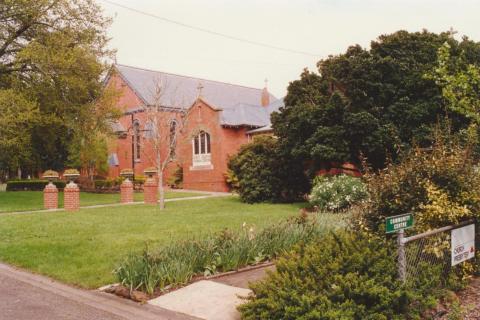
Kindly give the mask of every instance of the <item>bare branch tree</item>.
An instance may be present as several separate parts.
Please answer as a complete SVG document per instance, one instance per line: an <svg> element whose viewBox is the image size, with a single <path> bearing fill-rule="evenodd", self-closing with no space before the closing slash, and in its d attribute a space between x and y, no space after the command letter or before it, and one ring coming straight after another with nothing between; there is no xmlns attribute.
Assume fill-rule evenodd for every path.
<svg viewBox="0 0 480 320"><path fill-rule="evenodd" d="M175 89L172 90L173 94L169 95L176 101L170 101L165 106L164 97L169 84L156 78L155 82L153 96L153 105L147 106L145 110L146 117L145 130L145 135L153 150L153 155L143 148L145 156L153 163L158 175L158 185L159 205L160 209L165 209L164 175L170 163L174 161L181 161L179 153L177 151L178 147L179 137L182 137L187 124L190 108L183 102Z"/></svg>

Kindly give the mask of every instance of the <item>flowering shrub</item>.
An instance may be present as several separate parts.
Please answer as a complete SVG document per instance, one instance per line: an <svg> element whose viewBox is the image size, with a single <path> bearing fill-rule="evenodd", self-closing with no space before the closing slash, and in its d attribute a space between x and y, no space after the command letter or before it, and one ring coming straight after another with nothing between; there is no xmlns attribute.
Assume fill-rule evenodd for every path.
<svg viewBox="0 0 480 320"><path fill-rule="evenodd" d="M315 178L313 187L309 199L311 205L318 206L321 210L336 211L343 210L360 201L366 199L367 195L366 187L359 177L358 178L346 175L338 175L336 176L320 176Z"/></svg>
<svg viewBox="0 0 480 320"><path fill-rule="evenodd" d="M365 178L367 182L369 197L367 201L363 203L359 215L355 221L359 228L373 233L384 234L386 217L413 212L415 216L415 227L407 232L417 233L454 224L466 220L480 217L480 174L476 168L476 160L472 154L472 146L466 146L454 137L446 136L436 133L435 143L430 149L413 149L406 155L401 163L389 165L378 174L366 174Z"/></svg>
<svg viewBox="0 0 480 320"><path fill-rule="evenodd" d="M475 144L467 144L449 133L435 132L435 142L431 148L425 149L415 148L405 155L403 161L397 164L389 164L385 169L378 173L365 175L369 196L368 200L362 203L356 215L352 220L354 227L379 235L385 235L385 218L406 213L413 213L415 221L413 228L406 230L407 235L415 234L455 224L471 219L479 220L480 216L480 175L476 166L477 161L473 152ZM448 271L448 275L442 274L442 278L449 279L446 286L462 285L469 275L479 271L480 264L472 260ZM423 248L424 252L431 252L438 256L450 254L447 243L434 243ZM477 227L476 232L476 238L480 240L480 233Z"/></svg>
<svg viewBox="0 0 480 320"><path fill-rule="evenodd" d="M79 175L79 171L76 169L67 169L64 171L64 175Z"/></svg>
<svg viewBox="0 0 480 320"><path fill-rule="evenodd" d="M43 177L45 178L49 178L53 177L58 178L59 176L58 172L53 170L47 170L43 173Z"/></svg>

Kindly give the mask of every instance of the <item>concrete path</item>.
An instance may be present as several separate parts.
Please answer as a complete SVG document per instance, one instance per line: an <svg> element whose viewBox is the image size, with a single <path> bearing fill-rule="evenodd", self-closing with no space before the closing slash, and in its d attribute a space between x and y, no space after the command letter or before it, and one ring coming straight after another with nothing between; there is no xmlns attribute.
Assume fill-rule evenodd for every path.
<svg viewBox="0 0 480 320"><path fill-rule="evenodd" d="M148 303L152 305L194 316L202 319L211 320L236 320L240 319L240 315L235 307L243 302L240 297L246 296L250 293L249 289L240 288L206 280L202 280L185 287L151 300Z"/></svg>
<svg viewBox="0 0 480 320"><path fill-rule="evenodd" d="M266 275L267 270L275 271L275 265L270 266L264 267L227 275L211 279L211 281L217 282L236 287L245 288L249 288L249 283L258 281L264 278Z"/></svg>
<svg viewBox="0 0 480 320"><path fill-rule="evenodd" d="M240 319L240 313L235 309L239 304L244 303L242 297L248 296L251 292L248 288L248 284L262 279L266 276L267 270L275 270L275 265L267 265L261 267L224 275L206 280L199 281L180 289L174 291L151 300L148 303L152 305L194 316L207 320L236 320Z"/></svg>
<svg viewBox="0 0 480 320"><path fill-rule="evenodd" d="M219 192L207 192L203 191L203 193L208 193L207 195L186 197L173 198L169 199L165 199L165 202L173 202L187 200L191 200L204 199L218 197L231 196L231 193ZM33 213L39 213L58 212L65 211L64 208L60 208L56 209L47 209L24 211L0 212L0 216L3 215L30 214ZM136 201L138 202L126 203L115 203L103 204L87 206L81 206L80 209L90 209L110 207L145 204L143 201ZM177 191L180 192L188 192L192 190L188 190L186 191ZM200 191L193 191L196 192L202 192Z"/></svg>
<svg viewBox="0 0 480 320"><path fill-rule="evenodd" d="M140 305L128 300L119 298L112 295L95 291L88 291L71 287L42 276L32 274L0 263L0 320L79 320L101 319L106 320L123 320L127 319L144 320L160 320L164 319L179 320L199 320L197 318L161 308L148 305Z"/></svg>
<svg viewBox="0 0 480 320"><path fill-rule="evenodd" d="M203 190L187 189L168 189L168 192L177 192L181 193L188 192L197 193L201 193L210 195L215 196L230 196L234 193L228 192L223 192L207 191Z"/></svg>

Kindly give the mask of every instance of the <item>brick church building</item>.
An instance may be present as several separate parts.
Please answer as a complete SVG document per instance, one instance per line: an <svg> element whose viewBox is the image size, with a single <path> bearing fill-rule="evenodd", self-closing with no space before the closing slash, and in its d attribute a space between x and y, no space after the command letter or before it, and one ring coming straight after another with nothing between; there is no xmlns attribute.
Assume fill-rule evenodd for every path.
<svg viewBox="0 0 480 320"><path fill-rule="evenodd" d="M254 135L271 132L270 114L283 106L283 100L278 99L269 93L266 87L261 89L149 70L115 64L106 80L106 86L112 86L122 93L117 104L123 115L113 126L116 136L109 144L109 177L117 177L123 168L133 168L136 175L142 175L145 168L155 166L155 153L148 133L152 123L147 110L153 106L162 113L160 126L168 126L170 131L169 135L176 135L174 150L167 142L161 149L163 159L168 152L175 152L173 161L169 163L163 177L166 182L180 165L183 170L183 187L187 189L217 191L228 191L225 176L229 157L237 152L241 145L250 141ZM182 122L182 127L178 128L179 115L188 114ZM160 82L162 90L161 95L155 94Z"/></svg>

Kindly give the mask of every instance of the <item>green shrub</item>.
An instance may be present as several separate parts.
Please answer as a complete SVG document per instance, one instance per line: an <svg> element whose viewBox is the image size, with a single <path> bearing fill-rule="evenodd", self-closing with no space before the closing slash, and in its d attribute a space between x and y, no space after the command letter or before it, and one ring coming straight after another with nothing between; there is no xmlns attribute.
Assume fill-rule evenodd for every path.
<svg viewBox="0 0 480 320"><path fill-rule="evenodd" d="M11 180L7 182L6 191L42 191L48 183L48 180ZM65 182L63 181L54 181L52 182L59 190L63 190L65 186Z"/></svg>
<svg viewBox="0 0 480 320"><path fill-rule="evenodd" d="M242 146L237 154L229 160L228 167L231 172L238 180L236 191L238 191L241 199L248 203L262 202L266 201L271 202L276 202L293 201L301 199L308 191L309 185L303 170L303 165L284 156L280 153L276 139L269 136L262 136L257 138L251 143Z"/></svg>
<svg viewBox="0 0 480 320"><path fill-rule="evenodd" d="M319 176L315 178L309 200L310 204L314 206L318 206L320 209L330 211L337 211L347 209L352 205L366 199L367 195L366 187L359 177L358 178L341 174L343 175L329 176Z"/></svg>
<svg viewBox="0 0 480 320"><path fill-rule="evenodd" d="M168 184L173 188L182 188L183 182L183 167L179 165L177 165L171 176L168 180Z"/></svg>
<svg viewBox="0 0 480 320"><path fill-rule="evenodd" d="M94 183L95 189L108 189L112 187L113 181L108 179L104 180L94 180Z"/></svg>
<svg viewBox="0 0 480 320"><path fill-rule="evenodd" d="M224 173L225 180L230 190L230 191L237 192L240 186L238 178L232 170L228 169L227 170L225 174Z"/></svg>
<svg viewBox="0 0 480 320"><path fill-rule="evenodd" d="M386 169L377 174L369 174L365 175L369 195L369 199L362 206L357 222L357 226L370 232L384 234L385 222L386 217L413 212L415 216L415 227L408 232L422 232L473 218L480 218L480 173L475 167L476 162L472 155L472 147L466 146L447 134L437 132L434 145L428 149L412 149L399 164L389 164Z"/></svg>
<svg viewBox="0 0 480 320"><path fill-rule="evenodd" d="M111 178L94 180L94 183L95 189L104 190L118 190L120 186L125 179L125 177L119 177L115 178ZM135 186L139 186L143 185L146 179L143 175L136 175L134 178L134 182Z"/></svg>
<svg viewBox="0 0 480 320"><path fill-rule="evenodd" d="M395 247L383 240L363 235L342 232L335 234L330 234L306 245L301 245L277 261L275 272L271 272L264 280L250 285L253 292L239 308L243 319L333 319L393 319L420 318L421 312L435 304L435 289L439 284L430 281L432 273L439 273L438 269L425 268L418 274L415 286L402 285L397 279L397 268L395 260Z"/></svg>
<svg viewBox="0 0 480 320"><path fill-rule="evenodd" d="M146 250L141 254L130 254L115 271L116 276L123 285L131 289L143 290L150 294L157 290L162 290L168 285L176 286L188 283L196 275L210 275L219 272L234 270L249 265L272 259L289 250L297 243L308 241L332 226L317 223L315 219L304 217L293 218L266 228L257 233L252 227L244 225L241 232L233 232L225 230L217 234L181 241L174 242L156 251Z"/></svg>
<svg viewBox="0 0 480 320"><path fill-rule="evenodd" d="M383 170L376 174L369 173L365 176L369 198L359 206L352 223L356 229L379 235L385 235L385 217L409 213L414 213L415 224L413 228L406 230L407 235L416 234L480 217L480 174L476 166L477 161L472 155L473 146L467 145L446 133L438 130L435 135L435 143L431 148L425 149L415 148L405 155L402 162L395 164L390 164ZM461 286L469 276L480 270L480 263L473 261L469 261L451 269L441 278L450 279L444 286L452 288L452 283L456 286ZM434 252L437 257L443 256L447 258L451 254L447 246L433 241L421 250L425 252ZM480 231L476 227L476 237L480 240Z"/></svg>
<svg viewBox="0 0 480 320"><path fill-rule="evenodd" d="M143 175L135 175L134 180L134 184L138 186L142 186L145 182L146 181L146 177ZM122 184L120 183L123 182L123 179L121 179L118 184Z"/></svg>

